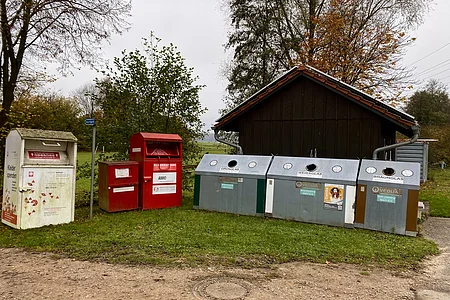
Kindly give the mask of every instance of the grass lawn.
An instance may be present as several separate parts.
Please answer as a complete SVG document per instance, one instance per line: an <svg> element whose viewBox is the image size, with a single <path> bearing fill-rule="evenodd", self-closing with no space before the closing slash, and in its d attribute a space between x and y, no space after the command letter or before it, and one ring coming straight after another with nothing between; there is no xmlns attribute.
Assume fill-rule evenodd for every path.
<svg viewBox="0 0 450 300"><path fill-rule="evenodd" d="M419 196L420 201L428 201L430 208L430 215L438 217L450 217L450 168L445 169L431 168L430 167L427 182L422 186L420 191Z"/></svg>
<svg viewBox="0 0 450 300"><path fill-rule="evenodd" d="M0 247L20 247L40 251L48 251L79 259L131 264L198 265L212 265L216 264L252 267L291 261L332 262L344 262L360 264L373 264L388 268L413 268L424 256L437 253L436 244L422 238L414 238L358 229L348 229L280 220L192 210L192 193L185 193L182 207L162 210L137 211L109 214L96 209L93 220L88 220L88 208L77 208L76 213L76 221L69 224L18 231L4 225L0 226Z"/></svg>

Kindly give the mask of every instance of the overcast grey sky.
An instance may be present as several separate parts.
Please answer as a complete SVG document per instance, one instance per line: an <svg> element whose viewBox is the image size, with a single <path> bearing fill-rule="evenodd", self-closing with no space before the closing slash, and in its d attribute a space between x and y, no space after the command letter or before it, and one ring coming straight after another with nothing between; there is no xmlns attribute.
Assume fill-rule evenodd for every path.
<svg viewBox="0 0 450 300"><path fill-rule="evenodd" d="M110 44L104 47L106 60L121 55L122 49L133 50L141 47L141 38L148 36L151 30L162 40L163 44L172 43L176 45L185 59L187 67L194 67L194 73L199 76L198 84L207 85L200 93L200 99L203 105L208 108L208 112L201 117L208 129L219 116L218 109L225 107L222 101L227 80L221 74L229 54L225 53L223 46L226 42L228 23L224 11L221 6L222 0L133 0L132 18L130 20L132 26L130 30L122 35L113 37ZM408 50L404 59L405 66L415 67L416 78L425 82L431 78L441 79L443 83L450 85L450 19L448 15L450 11L450 0L436 0L425 18L425 22L411 35L418 39ZM51 88L67 96L81 86L92 81L98 75L95 71L85 68L79 71L75 71L73 76L62 77L52 84Z"/></svg>

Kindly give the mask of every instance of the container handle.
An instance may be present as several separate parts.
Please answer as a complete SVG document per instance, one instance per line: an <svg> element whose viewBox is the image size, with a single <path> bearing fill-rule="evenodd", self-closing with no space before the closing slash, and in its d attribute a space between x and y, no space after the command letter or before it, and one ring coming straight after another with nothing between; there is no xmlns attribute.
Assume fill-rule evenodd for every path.
<svg viewBox="0 0 450 300"><path fill-rule="evenodd" d="M44 142L46 141L41 141L42 145L50 147L59 147L62 145L58 142L52 143Z"/></svg>
<svg viewBox="0 0 450 300"><path fill-rule="evenodd" d="M170 156L166 157L168 158L168 166L166 170L167 171L171 170L170 169ZM159 169L165 171L163 170L165 169L161 168L161 164L160 159L161 159L159 155L158 158Z"/></svg>

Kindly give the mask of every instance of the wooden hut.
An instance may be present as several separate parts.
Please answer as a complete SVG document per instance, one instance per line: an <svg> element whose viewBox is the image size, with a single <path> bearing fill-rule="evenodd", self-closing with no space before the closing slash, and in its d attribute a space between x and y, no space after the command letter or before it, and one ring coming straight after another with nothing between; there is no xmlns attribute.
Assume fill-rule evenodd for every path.
<svg viewBox="0 0 450 300"><path fill-rule="evenodd" d="M239 142L244 154L263 155L309 156L317 154L317 157L330 158L371 158L373 151L377 148L396 143L396 131L410 137L413 136L413 130L417 125L414 117L392 107L353 87L309 66L302 65L293 68L256 93L227 114L218 119L213 127L215 131L230 131L239 133ZM379 158L385 160L386 156L395 155L393 151L389 153L379 153Z"/></svg>

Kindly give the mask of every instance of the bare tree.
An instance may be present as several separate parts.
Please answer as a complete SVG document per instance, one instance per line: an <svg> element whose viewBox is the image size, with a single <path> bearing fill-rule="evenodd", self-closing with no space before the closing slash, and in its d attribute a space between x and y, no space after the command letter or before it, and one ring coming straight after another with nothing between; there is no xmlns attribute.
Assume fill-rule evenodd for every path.
<svg viewBox="0 0 450 300"><path fill-rule="evenodd" d="M99 94L99 90L94 82L90 83L87 83L82 86L74 91L72 95L74 99L78 105L83 116L92 116L94 112L101 108L96 102L97 97L98 99Z"/></svg>
<svg viewBox="0 0 450 300"><path fill-rule="evenodd" d="M127 19L131 8L131 0L0 0L1 51L0 55L1 67L2 108L0 112L0 127L5 127L8 113L14 100L14 94L23 65L29 65L33 62L59 62L62 70L66 70L76 65L85 64L94 64L100 53L100 45L103 40L108 40L112 34L120 33L128 27Z"/></svg>

